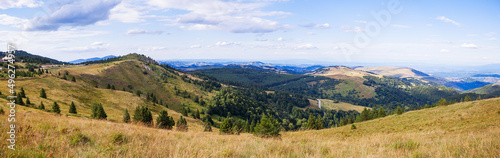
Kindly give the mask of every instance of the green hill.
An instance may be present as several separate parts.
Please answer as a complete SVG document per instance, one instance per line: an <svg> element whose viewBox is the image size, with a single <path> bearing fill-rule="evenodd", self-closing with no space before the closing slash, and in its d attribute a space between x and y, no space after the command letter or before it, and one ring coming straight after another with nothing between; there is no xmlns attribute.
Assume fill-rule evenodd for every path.
<svg viewBox="0 0 500 158"><path fill-rule="evenodd" d="M0 156L5 157L497 157L500 153L500 102L500 98L460 103L446 106L442 106L403 113L402 115L392 115L382 118L354 124L358 129L353 129L349 126L320 130L289 132L282 132L281 139L263 139L250 134L232 135L220 135L216 132L202 132L201 127L195 126L187 132L183 132L150 128L138 125L60 116L55 115L25 107L19 107L17 115L19 130L17 134L17 150L1 150ZM8 121L0 121L0 131L7 131ZM10 136L5 132L1 132L0 138L5 140ZM7 115L0 115L0 119L7 120ZM6 146L8 142L3 140L0 145Z"/></svg>
<svg viewBox="0 0 500 158"><path fill-rule="evenodd" d="M490 84L485 86L470 90L469 90L465 92L472 93L483 94L487 94L496 96L500 96L500 83L496 83L494 84Z"/></svg>

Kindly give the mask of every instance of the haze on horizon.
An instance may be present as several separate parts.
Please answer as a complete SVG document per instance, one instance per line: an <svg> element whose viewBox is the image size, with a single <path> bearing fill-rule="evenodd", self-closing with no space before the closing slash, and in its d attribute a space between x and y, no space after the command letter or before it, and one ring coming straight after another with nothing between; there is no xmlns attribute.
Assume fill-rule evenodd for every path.
<svg viewBox="0 0 500 158"><path fill-rule="evenodd" d="M500 2L492 0L470 1L412 1L408 0L346 1L325 1L317 2L302 0L232 0L228 1L216 0L103 0L85 0L70 1L66 0L48 1L31 0L19 1L8 0L0 3L0 37L0 44L5 46L8 41L16 43L19 49L35 54L65 61L110 55L123 55L135 52L160 60L191 59L224 59L250 61L298 61L303 60L339 63L382 63L455 65L484 65L498 62L500 46L498 39L500 28ZM342 52L346 45L356 45L356 39L361 35L366 35L368 40L363 47L355 47L357 51ZM390 18L380 21L381 13L390 13Z"/></svg>

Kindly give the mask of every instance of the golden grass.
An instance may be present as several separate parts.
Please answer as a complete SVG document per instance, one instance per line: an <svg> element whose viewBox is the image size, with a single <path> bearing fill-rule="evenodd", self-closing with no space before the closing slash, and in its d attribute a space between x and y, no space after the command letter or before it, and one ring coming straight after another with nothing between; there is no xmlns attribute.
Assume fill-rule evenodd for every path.
<svg viewBox="0 0 500 158"><path fill-rule="evenodd" d="M356 123L357 129L352 131L349 126L314 131L282 132L282 139L262 139L249 134L235 135L220 135L215 132L201 132L201 128L192 128L193 123L188 123L190 130L186 132L182 132L149 128L137 125L59 116L37 111L27 112L25 116L18 112L18 123L22 129L18 131L17 151L2 149L0 153L0 157L45 157L49 156L58 157L500 157L500 98L472 102L462 103L410 112L399 115L395 115L360 123ZM6 129L8 125L6 121L1 121L0 126L1 132L0 136L3 141L7 138ZM118 135L123 135L123 143L118 143L114 138ZM20 107L19 112L29 111L24 107ZM6 120L6 115L1 115L0 119ZM0 145L5 146L7 142L1 141ZM81 137L88 138L89 142L84 141Z"/></svg>
<svg viewBox="0 0 500 158"><path fill-rule="evenodd" d="M333 100L325 99L320 99L321 101L322 108L325 108L331 110L341 110L346 111L353 110L357 111L361 113L362 112L364 108L366 108L371 109L368 107L366 107L355 105L348 103L342 102L336 103L335 104ZM316 103L317 105L317 100Z"/></svg>

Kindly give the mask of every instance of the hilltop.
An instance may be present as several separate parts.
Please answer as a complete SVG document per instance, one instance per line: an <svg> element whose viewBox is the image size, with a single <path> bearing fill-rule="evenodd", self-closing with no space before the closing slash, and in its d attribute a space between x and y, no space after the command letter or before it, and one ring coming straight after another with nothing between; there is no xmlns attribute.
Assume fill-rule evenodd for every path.
<svg viewBox="0 0 500 158"><path fill-rule="evenodd" d="M466 91L467 92L472 93L483 94L487 94L491 95L500 96L500 83L494 83L496 84L491 84L478 88Z"/></svg>
<svg viewBox="0 0 500 158"><path fill-rule="evenodd" d="M220 135L215 132L202 132L198 127L186 132L182 132L149 128L135 125L54 115L20 106L18 117L20 128L18 135L18 151L4 150L0 155L11 157L30 157L36 155L42 157L52 156L57 157L69 156L82 157L237 157L469 157L494 157L500 154L500 121L500 98L460 103L408 112L401 115L392 115L382 118L355 124L357 130L347 126L328 129L308 131L282 132L281 139L263 139L249 134L233 135ZM0 126L4 132L8 122L2 121ZM1 138L6 140L7 134L2 131ZM0 115L0 119L6 119L6 115ZM6 141L2 141L0 144L5 145Z"/></svg>

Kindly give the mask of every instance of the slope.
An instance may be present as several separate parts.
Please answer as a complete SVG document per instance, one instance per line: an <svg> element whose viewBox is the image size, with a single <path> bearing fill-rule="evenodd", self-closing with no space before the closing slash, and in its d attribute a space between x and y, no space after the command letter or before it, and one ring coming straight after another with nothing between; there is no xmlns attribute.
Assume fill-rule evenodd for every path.
<svg viewBox="0 0 500 158"><path fill-rule="evenodd" d="M481 87L466 91L466 93L472 93L483 94L487 94L491 95L500 96L500 83L494 83L496 84L491 84Z"/></svg>
<svg viewBox="0 0 500 158"><path fill-rule="evenodd" d="M262 139L249 134L235 135L220 135L215 132L200 132L201 129L191 129L187 132L182 132L149 128L135 125L77 118L56 116L42 112L33 111L27 112L25 107L19 108L18 119L19 130L18 135L17 150L1 150L0 156L5 157L121 157L497 157L500 153L500 102L499 98L485 100L467 102L409 112L399 115L393 115L382 118L355 124L358 128L354 130L349 126L313 131L282 132L281 139ZM1 131L6 131L8 126L7 121L1 121L0 126ZM0 137L5 140L8 136L6 132L1 132ZM7 120L7 115L0 115L0 119ZM8 142L3 140L0 145L5 146Z"/></svg>

